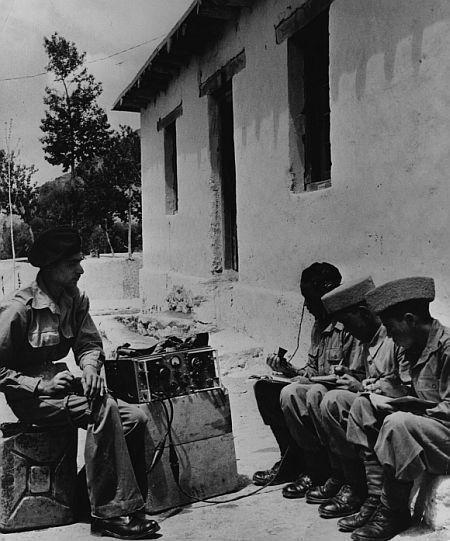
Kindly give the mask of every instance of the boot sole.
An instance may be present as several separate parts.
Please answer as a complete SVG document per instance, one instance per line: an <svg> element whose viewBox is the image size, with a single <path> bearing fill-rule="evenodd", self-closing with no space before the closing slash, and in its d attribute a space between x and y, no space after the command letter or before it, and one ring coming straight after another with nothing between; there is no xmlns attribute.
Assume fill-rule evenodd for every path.
<svg viewBox="0 0 450 541"><path fill-rule="evenodd" d="M134 540L143 539L156 533L160 530L159 524L158 526L141 533L128 536L121 535L117 533L104 529L100 530L92 529L91 527L91 535L99 537L105 536L128 540Z"/></svg>
<svg viewBox="0 0 450 541"><path fill-rule="evenodd" d="M407 530L411 525L411 522L409 525L404 527L404 528L399 530L395 533L388 536L382 537L373 538L373 537L364 537L354 533L350 536L353 541L387 541L395 537L401 533Z"/></svg>
<svg viewBox="0 0 450 541"><path fill-rule="evenodd" d="M319 516L326 519L341 518L353 515L359 511L359 509L348 511L344 513L343 512L338 514L333 513L331 514L324 513L319 511Z"/></svg>
<svg viewBox="0 0 450 541"><path fill-rule="evenodd" d="M326 503L332 498L322 499L311 497L306 496L306 502L312 504L319 504Z"/></svg>

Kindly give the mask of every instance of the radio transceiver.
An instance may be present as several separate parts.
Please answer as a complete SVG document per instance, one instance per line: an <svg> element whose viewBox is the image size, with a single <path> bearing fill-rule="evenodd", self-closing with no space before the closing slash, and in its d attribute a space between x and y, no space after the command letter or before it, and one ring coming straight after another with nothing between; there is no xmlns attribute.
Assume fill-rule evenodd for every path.
<svg viewBox="0 0 450 541"><path fill-rule="evenodd" d="M115 360L109 360L105 362L105 373L108 387L116 397L131 403L144 403L171 397L189 394L197 391L221 388L217 357L217 351L209 347L182 349L146 355L120 356Z"/></svg>

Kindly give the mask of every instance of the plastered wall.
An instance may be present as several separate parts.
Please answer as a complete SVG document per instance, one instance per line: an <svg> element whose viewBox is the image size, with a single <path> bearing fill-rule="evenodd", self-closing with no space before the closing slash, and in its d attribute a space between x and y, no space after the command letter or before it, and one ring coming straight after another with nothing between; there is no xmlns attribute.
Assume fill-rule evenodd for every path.
<svg viewBox="0 0 450 541"><path fill-rule="evenodd" d="M433 313L450 322L450 277L447 271L450 248L448 209L450 190L450 2L438 0L335 0L330 9L330 78L332 187L314 192L291 192L286 42L276 45L274 26L302 2L261 1L235 25L201 58L194 58L165 93L142 113L144 241L144 265L141 275L141 293L148 306L161 302L174 283L181 283L197 292L207 292L212 316L271 343L293 347L301 300L297 290L300 270L314 261L329 261L337 265L347 279L371 273L376 282L412 274L426 274L436 277L438 294ZM214 195L209 154L207 97L200 98L198 85L245 47L246 67L233 78L239 258L238 280L212 274ZM156 122L183 101L183 114L177 121L179 212L173 216L165 216L163 134L156 131Z"/></svg>

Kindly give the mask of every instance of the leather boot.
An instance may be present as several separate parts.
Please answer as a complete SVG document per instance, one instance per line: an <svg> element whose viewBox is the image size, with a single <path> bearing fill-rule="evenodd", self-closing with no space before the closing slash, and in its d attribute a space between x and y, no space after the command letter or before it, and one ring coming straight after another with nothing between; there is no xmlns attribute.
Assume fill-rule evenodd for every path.
<svg viewBox="0 0 450 541"><path fill-rule="evenodd" d="M411 518L409 508L409 496L413 483L400 481L394 478L391 472L385 471L382 491L379 505L377 509L365 525L355 530L351 537L357 541L386 541L408 528L411 522Z"/></svg>
<svg viewBox="0 0 450 541"><path fill-rule="evenodd" d="M326 502L322 503L319 507L319 515L323 518L336 518L351 515L359 511L362 503L361 497L356 492L350 485L344 484L336 495Z"/></svg>
<svg viewBox="0 0 450 541"><path fill-rule="evenodd" d="M368 495L361 508L357 514L344 518L338 521L338 526L341 531L349 532L361 527L370 519L380 502L380 498L383 485L383 469L373 452L364 449L361 455L364 461L364 465L366 476Z"/></svg>
<svg viewBox="0 0 450 541"><path fill-rule="evenodd" d="M265 470L256 471L253 477L253 483L258 486L271 485L271 486L285 483L293 481L296 477L297 471L290 466L286 466L280 462L283 462L280 460L273 465L271 469Z"/></svg>
<svg viewBox="0 0 450 541"><path fill-rule="evenodd" d="M159 531L160 527L156 521L152 520L147 520L140 518L134 514L125 516L121 516L107 519L93 518L91 529L91 534L95 536L105 536L114 537L120 539L140 539L147 538Z"/></svg>
<svg viewBox="0 0 450 541"><path fill-rule="evenodd" d="M342 518L338 522L338 527L340 531L347 532L351 532L365 525L370 519L374 513L378 506L380 502L380 496L373 495L369 495L364 502L360 509L358 513Z"/></svg>
<svg viewBox="0 0 450 541"><path fill-rule="evenodd" d="M320 504L326 502L337 494L343 484L342 481L333 477L329 477L324 484L316 486L309 490L306 494L306 503Z"/></svg>
<svg viewBox="0 0 450 541"><path fill-rule="evenodd" d="M282 493L283 497L291 499L299 498L303 498L308 491L312 488L313 482L310 476L306 474L301 474L296 480L295 482L289 484L283 488Z"/></svg>
<svg viewBox="0 0 450 541"><path fill-rule="evenodd" d="M404 511L392 510L388 508L381 502L378 507L364 526L353 531L351 538L355 541L386 541L390 539L408 528L411 522L411 518L408 511Z"/></svg>

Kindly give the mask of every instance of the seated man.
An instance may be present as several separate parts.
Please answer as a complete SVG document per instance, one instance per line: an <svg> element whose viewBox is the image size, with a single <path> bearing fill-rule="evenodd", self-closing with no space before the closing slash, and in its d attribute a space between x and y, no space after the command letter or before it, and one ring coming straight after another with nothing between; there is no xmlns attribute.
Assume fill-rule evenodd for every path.
<svg viewBox="0 0 450 541"><path fill-rule="evenodd" d="M393 396L399 396L405 393L399 374L404 364L404 351L389 338L378 316L369 309L365 301L365 294L374 287L373 279L366 277L343 285L322 297L322 302L329 315L343 324L345 329L362 343L362 359L365 369L365 379L362 383L350 374L345 374L336 382L337 388L329 391L322 400L321 407L322 422L329 446L337 457L345 483L338 494L328 501L324 501L319 508L319 514L324 518L346 517L360 510L358 514L338 522L340 528L346 531L356 528L374 509L378 503L381 490L381 478L370 462L363 463L355 446L347 441L346 434L347 420L351 406L358 396L357 392L369 389Z"/></svg>
<svg viewBox="0 0 450 541"><path fill-rule="evenodd" d="M16 292L0 305L0 390L4 392L8 403L18 418L25 422L43 426L73 425L87 429L85 452L87 484L93 520L91 530L93 534L135 539L146 537L159 530L158 524L146 517L143 511L145 503L138 482L142 484L145 493L145 471L137 480L127 446L131 436L141 447L131 453L138 454L142 469L143 439L146 415L135 406L113 400L107 393L104 381L99 374L104 358L101 338L89 314L89 299L77 289L77 282L84 271L80 263L83 259L80 236L72 228L60 227L45 232L34 242L28 257L30 264L40 268L35 282ZM82 392L74 393L74 376L63 366L53 363L67 356L71 348L82 371Z"/></svg>
<svg viewBox="0 0 450 541"><path fill-rule="evenodd" d="M384 474L384 478L380 501L376 509L362 526L353 531L352 539L359 541L386 541L406 529L410 525L409 497L413 482L425 471L438 475L449 473L450 453L450 331L430 315L429 304L435 297L434 279L423 277L396 280L371 290L366 296L367 303L374 312L378 313L390 336L396 344L405 348L412 382L412 394L420 399L433 402L436 406L409 411L402 411L389 404L390 399L373 394L356 399L350 411L347 432L348 440L361 447Z"/></svg>
<svg viewBox="0 0 450 541"><path fill-rule="evenodd" d="M330 373L332 365L340 363L347 365L353 364L353 358L359 354L359 345L349 334L344 332L342 325L331 323L325 312L319 297L336 287L341 283L341 275L337 268L328 263L315 263L302 272L300 287L305 300L305 306L316 319L311 334L311 343L306 367L298 369L289 362L275 354L268 357L267 363L273 370L281 372L290 378L298 377L304 381L308 381L305 377ZM260 413L265 423L270 426L278 443L281 455L284 459L280 469L280 461L269 470L256 472L253 479L255 484L262 485L267 483L276 484L294 480L299 472L304 471L303 454L296 441L296 420L285 419L280 404L280 393L287 383L273 381L261 380L255 383L255 395ZM295 425L292 430L294 438L287 423ZM305 387L305 393L312 385ZM315 455L313 462L317 463Z"/></svg>

